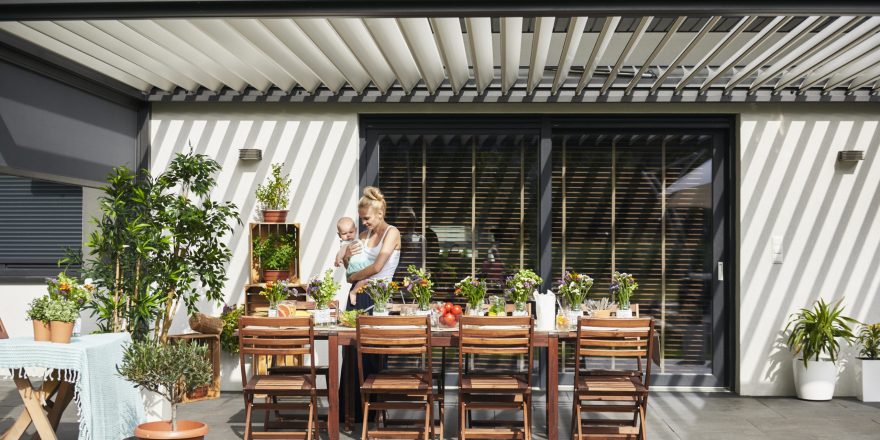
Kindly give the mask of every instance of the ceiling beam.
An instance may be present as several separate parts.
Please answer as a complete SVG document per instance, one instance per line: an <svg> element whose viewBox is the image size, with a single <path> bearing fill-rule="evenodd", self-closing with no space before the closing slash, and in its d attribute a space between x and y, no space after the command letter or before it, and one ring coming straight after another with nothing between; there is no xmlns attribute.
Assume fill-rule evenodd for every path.
<svg viewBox="0 0 880 440"><path fill-rule="evenodd" d="M422 78L432 94L441 85L445 78L444 71L439 52L436 45L430 24L427 18L398 18L396 21L402 32L405 40Z"/></svg>
<svg viewBox="0 0 880 440"><path fill-rule="evenodd" d="M815 84L829 77L828 81L823 88L824 93L843 84L853 79L862 74L870 71L872 76L877 69L880 58L880 46L874 46L873 49L858 56L841 69L830 72L814 80L811 84L805 85L800 88L801 92Z"/></svg>
<svg viewBox="0 0 880 440"><path fill-rule="evenodd" d="M699 43L717 23L722 18L718 16L710 18L703 26L699 32L693 37L689 43L679 54L674 60L658 78L652 86L649 93L653 94L656 93L657 89L662 86L667 77L680 65L685 58Z"/></svg>
<svg viewBox="0 0 880 440"><path fill-rule="evenodd" d="M717 70L706 79L700 88L700 93L703 93L731 69L736 66L746 57L767 41L771 37L782 27L790 22L792 17L777 16L759 32L754 35L733 54L719 66Z"/></svg>
<svg viewBox="0 0 880 440"><path fill-rule="evenodd" d="M342 39L327 19L313 18L294 19L294 21L311 43L311 49L320 53L321 57L329 61L344 78L347 83L356 90L363 91L370 83L371 77L359 59ZM305 59L309 59L304 53Z"/></svg>
<svg viewBox="0 0 880 440"><path fill-rule="evenodd" d="M725 35L701 60L696 63L689 73L682 78L675 88L675 93L680 93L682 89L716 57L725 49L749 26L758 18L757 16L741 17L736 24Z"/></svg>
<svg viewBox="0 0 880 440"><path fill-rule="evenodd" d="M457 92L463 88L469 79L469 70L466 49L462 29L458 18L431 18L431 24L434 30L435 39L452 88Z"/></svg>
<svg viewBox="0 0 880 440"><path fill-rule="evenodd" d="M584 29L589 17L575 17L571 19L557 66L557 70L552 87L552 93L555 94L568 78L568 74L580 43L584 35ZM619 19L617 16L612 19Z"/></svg>
<svg viewBox="0 0 880 440"><path fill-rule="evenodd" d="M350 49L353 55L367 71L373 84L383 93L387 92L393 84L396 77L390 65L361 19L349 17L345 18L328 18L329 23L343 41Z"/></svg>
<svg viewBox="0 0 880 440"><path fill-rule="evenodd" d="M553 28L555 21L555 17L539 17L535 19L535 27L532 39L532 46L530 55L529 72L527 82L527 90L530 94L539 84L544 75L548 53L550 48L553 32Z"/></svg>
<svg viewBox="0 0 880 440"><path fill-rule="evenodd" d="M586 16L697 16L788 15L846 15L851 14L880 15L880 3L855 0L824 1L818 0L750 0L728 1L677 0L660 2L645 0L588 2L581 0L507 0L503 2L491 0L380 0L368 2L353 0L259 0L252 1L204 0L52 0L48 1L4 0L0 7L0 20L101 19L120 19L218 17L342 17L347 16L376 17L405 17L516 16L533 17L553 15L563 17Z"/></svg>
<svg viewBox="0 0 880 440"><path fill-rule="evenodd" d="M470 17L465 20L471 51L471 64L473 67L476 84L478 92L482 92L490 85L494 78L494 68L491 26L491 20L487 17Z"/></svg>
<svg viewBox="0 0 880 440"><path fill-rule="evenodd" d="M501 19L501 77L502 89L505 93L517 82L520 66L520 54L522 42L522 33L523 17L505 17Z"/></svg>
<svg viewBox="0 0 880 440"><path fill-rule="evenodd" d="M686 16L679 16L673 23L657 45L634 76L633 78L627 86L624 93L629 96L633 89L640 81L645 72L650 68L651 64L660 52L665 49L671 39L687 18Z"/></svg>
<svg viewBox="0 0 880 440"><path fill-rule="evenodd" d="M421 75L409 49L406 44L402 33L394 18L365 18L363 21L395 75L405 90L412 90L420 81Z"/></svg>

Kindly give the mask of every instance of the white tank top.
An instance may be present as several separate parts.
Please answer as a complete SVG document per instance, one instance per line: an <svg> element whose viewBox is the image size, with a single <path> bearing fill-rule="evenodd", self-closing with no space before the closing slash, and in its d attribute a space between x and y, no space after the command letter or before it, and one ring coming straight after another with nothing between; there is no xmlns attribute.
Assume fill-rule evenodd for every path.
<svg viewBox="0 0 880 440"><path fill-rule="evenodd" d="M371 279L377 279L384 278L390 280L393 276L399 263L400 255L400 249L395 249L389 257L380 271L368 278ZM389 225L384 232L378 244L374 247L365 246L363 251L368 256L371 261L375 261L380 253L385 237L389 229L396 227ZM368 232L367 241L368 243L371 232Z"/></svg>

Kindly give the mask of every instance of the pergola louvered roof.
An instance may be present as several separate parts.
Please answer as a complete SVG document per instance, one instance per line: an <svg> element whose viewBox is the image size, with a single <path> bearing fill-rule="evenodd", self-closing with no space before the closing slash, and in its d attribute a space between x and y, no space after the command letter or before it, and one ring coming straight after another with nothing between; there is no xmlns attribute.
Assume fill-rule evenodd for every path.
<svg viewBox="0 0 880 440"><path fill-rule="evenodd" d="M880 15L701 15L509 16L401 16L300 16L153 18L79 18L0 21L0 42L29 45L82 66L136 90L151 100L233 101L238 100L289 100L447 102L504 102L801 101L875 101L880 87Z"/></svg>

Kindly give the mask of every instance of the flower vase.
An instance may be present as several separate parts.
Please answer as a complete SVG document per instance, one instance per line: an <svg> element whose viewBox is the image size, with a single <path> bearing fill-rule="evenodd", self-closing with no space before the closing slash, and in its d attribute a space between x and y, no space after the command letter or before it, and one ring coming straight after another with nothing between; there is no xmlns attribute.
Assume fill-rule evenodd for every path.
<svg viewBox="0 0 880 440"><path fill-rule="evenodd" d="M572 308L567 311L567 313L569 320L569 326L572 328L576 328L580 317L583 316L583 311L579 308Z"/></svg>
<svg viewBox="0 0 880 440"><path fill-rule="evenodd" d="M527 310L527 307L525 302L516 302L514 305L514 310L512 314L512 316L528 316L529 314Z"/></svg>
<svg viewBox="0 0 880 440"><path fill-rule="evenodd" d="M468 304L466 308L466 315L469 316L484 316L484 312L483 309L482 304L478 305L474 305Z"/></svg>
<svg viewBox="0 0 880 440"><path fill-rule="evenodd" d="M419 304L418 309L413 313L417 316L430 316L431 314L430 304Z"/></svg>
<svg viewBox="0 0 880 440"><path fill-rule="evenodd" d="M314 312L314 321L316 326L327 326L332 325L334 321L331 315L329 307L326 305L316 305Z"/></svg>
<svg viewBox="0 0 880 440"><path fill-rule="evenodd" d="M622 306L617 310L616 315L619 318L632 318L633 316L632 311L629 307L629 303L624 305L620 305Z"/></svg>
<svg viewBox="0 0 880 440"><path fill-rule="evenodd" d="M72 334L73 337L81 337L82 320L81 318L77 318L74 323Z"/></svg>
<svg viewBox="0 0 880 440"><path fill-rule="evenodd" d="M267 316L273 318L278 316L278 311L276 306L270 306L267 313Z"/></svg>
<svg viewBox="0 0 880 440"><path fill-rule="evenodd" d="M387 308L387 303L383 302L374 302L374 306L372 312L372 316L389 316L389 312Z"/></svg>

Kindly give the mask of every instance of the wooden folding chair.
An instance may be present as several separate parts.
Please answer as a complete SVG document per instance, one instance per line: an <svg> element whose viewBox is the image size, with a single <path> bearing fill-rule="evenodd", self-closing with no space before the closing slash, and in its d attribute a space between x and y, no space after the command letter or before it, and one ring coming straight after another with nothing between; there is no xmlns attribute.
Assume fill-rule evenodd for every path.
<svg viewBox="0 0 880 440"><path fill-rule="evenodd" d="M533 321L531 317L475 317L463 316L460 322L459 355L459 398L460 440L471 438L490 438L495 439L506 438L530 440L531 398L531 370L533 363L533 352L530 342L533 330ZM508 423L508 429L486 428L476 428L468 411L481 410L503 410L515 409L523 411L522 428L517 427L518 422ZM466 369L467 362L477 355L488 355L518 359L522 357L526 358L525 370L496 370L475 368L479 364L474 362L474 368ZM492 421L494 425L503 424L498 421Z"/></svg>
<svg viewBox="0 0 880 440"><path fill-rule="evenodd" d="M646 414L651 368L651 361L654 348L654 322L652 317L634 318L593 318L583 317L578 320L575 371L575 387L573 400L572 435L574 439L596 438L647 439ZM607 413L632 413L632 419L596 418L583 418L584 413L592 414ZM582 361L588 367L582 369Z"/></svg>
<svg viewBox="0 0 880 440"><path fill-rule="evenodd" d="M311 440L315 429L317 416L316 369L314 365L314 329L311 317L296 317L272 318L247 316L240 319L239 324L240 361L246 414L244 439L275 438L304 438ZM248 380L246 369L246 356L251 356L251 365L258 366L258 357L293 356L308 356L310 366L306 374L283 374L263 375L255 373ZM286 421L264 421L264 432L253 432L251 427L253 410L275 411L284 410L306 410L308 415L305 425L305 432L270 432L269 429L282 428L302 428L302 423ZM277 401L279 397L307 398L306 402ZM256 396L268 396L265 403L255 403Z"/></svg>
<svg viewBox="0 0 880 440"><path fill-rule="evenodd" d="M363 406L362 440L370 438L420 438L428 440L433 430L433 415L434 389L432 381L431 330L429 317L392 316L384 317L359 316L357 323L358 372ZM421 358L421 368L397 372L387 370L364 377L364 357L369 355L405 355ZM389 410L422 410L425 414L422 426L409 429L397 426L391 427L378 423L374 430L369 430L369 411L375 411L383 413Z"/></svg>

